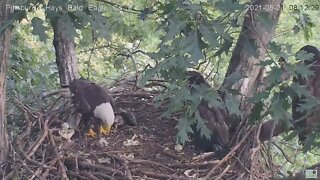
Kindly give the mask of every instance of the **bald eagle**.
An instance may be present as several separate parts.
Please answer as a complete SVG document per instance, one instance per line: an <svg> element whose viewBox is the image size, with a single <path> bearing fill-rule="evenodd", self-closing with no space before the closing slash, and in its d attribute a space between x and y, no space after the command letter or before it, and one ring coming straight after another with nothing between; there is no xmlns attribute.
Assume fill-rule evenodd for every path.
<svg viewBox="0 0 320 180"><path fill-rule="evenodd" d="M309 134L316 126L320 124L320 105L315 106L312 110L312 114L309 114L305 111L301 111L299 108L300 105L305 103L306 99L305 95L300 97L297 95L292 99L292 117L294 121L294 127L299 131L298 135L299 139L303 144L306 139L307 134ZM311 70L315 72L313 75L306 78L302 77L299 73L298 77L294 77L293 82L297 83L298 85L305 86L315 98L320 98L320 53L319 49L310 45L308 45L301 48L298 52L304 51L310 53L314 55L310 60L305 60L301 61L306 65L309 65Z"/></svg>
<svg viewBox="0 0 320 180"><path fill-rule="evenodd" d="M214 107L209 107L207 100L202 99L198 107L198 111L201 118L205 120L208 128L211 132L211 136L209 139L202 135L200 131L195 124L191 126L193 130L192 138L193 136L193 142L197 150L208 152L211 151L215 151L219 157L223 157L228 151L229 135L229 128L228 117L226 109L222 108ZM191 94L195 91L192 85L204 85L210 88L210 86L206 81L203 76L199 73L194 71L188 71L186 74L188 79L188 83Z"/></svg>
<svg viewBox="0 0 320 180"><path fill-rule="evenodd" d="M82 114L81 123L85 125L89 130L88 135L93 137L97 134L91 129L91 125L99 126L99 134L108 134L112 125L113 125L115 117L113 109L114 105L112 99L109 95L105 90L105 89L98 85L89 81L81 79L75 79L69 84L69 88L72 95L72 101L78 111ZM93 121L89 120L93 117Z"/></svg>

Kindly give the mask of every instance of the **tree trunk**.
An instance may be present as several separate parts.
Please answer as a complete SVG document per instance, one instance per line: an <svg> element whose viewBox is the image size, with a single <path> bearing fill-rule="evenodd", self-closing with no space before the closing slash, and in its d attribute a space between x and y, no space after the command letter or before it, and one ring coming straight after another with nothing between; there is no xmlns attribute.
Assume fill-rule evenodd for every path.
<svg viewBox="0 0 320 180"><path fill-rule="evenodd" d="M242 95L236 98L242 102L249 97L253 96L257 90L257 84L262 81L264 69L260 66L255 65L262 61L264 61L266 57L266 49L268 48L268 44L271 40L273 36L275 27L278 22L280 14L280 10L279 7L282 6L283 0L259 0L254 2L253 7L262 7L260 8L255 8L251 12L250 10L246 13L244 22L242 30L235 48L233 52L227 72L226 77L235 72L239 73L243 78L238 82L234 84L229 84L226 79L223 85L225 87L230 87L230 86L234 89L239 90ZM272 27L268 27L260 22L262 22L260 16L267 13L270 20L273 23ZM245 112L244 117L251 112L251 106L245 103L242 103L240 109ZM257 47L257 54L254 56L250 51L253 47Z"/></svg>
<svg viewBox="0 0 320 180"><path fill-rule="evenodd" d="M276 25L278 22L283 2L283 0L259 0L254 2L251 7L255 7L251 10L249 9L245 16L242 29L235 48L233 52L223 85L226 88L231 88L239 91L242 94L235 98L241 103L239 108L243 113L241 117L233 118L231 125L232 133L239 134L239 128L244 125L248 116L251 112L253 105L245 102L246 99L253 96L258 91L258 84L263 83L264 69L262 66L256 65L265 60L266 56L266 50L273 36ZM232 73L236 73L243 77L240 81L233 84L230 83L227 79ZM262 24L261 16L267 16L269 20L272 24ZM271 26L273 27L266 27Z"/></svg>
<svg viewBox="0 0 320 180"><path fill-rule="evenodd" d="M259 142L260 129L252 127L247 123L248 115L252 112L253 105L247 102L246 99L253 96L258 90L258 85L263 82L264 70L263 66L256 65L265 60L266 56L266 52L269 43L273 37L275 28L280 16L283 0L257 0L252 4L254 9L249 9L245 16L242 29L231 58L230 62L223 85L226 88L231 88L239 91L242 94L235 98L240 102L240 109L243 113L241 117L234 118L232 124L231 128L235 130L231 136L233 136L232 143L231 145L237 153L235 154L239 160L248 171L244 171L241 173L242 179L263 179L272 177L272 174L266 171L267 167L265 163L262 163L261 158ZM241 80L233 84L232 84L226 79L233 73L239 74L242 78ZM261 22L272 22L272 24L265 25ZM260 19L266 19L267 16L269 20L263 21ZM265 176L261 178L261 174L265 174ZM271 129L275 127L271 124Z"/></svg>
<svg viewBox="0 0 320 180"><path fill-rule="evenodd" d="M0 163L1 167L3 165L1 163L5 161L7 157L9 149L8 142L7 125L5 109L6 95L6 81L7 63L9 55L9 54L11 28L12 27L9 27L0 32ZM9 14L9 10L6 8L6 4L7 6L9 1L5 0L4 1L0 1L0 27L3 26L8 19ZM0 173L1 175L1 170Z"/></svg>
<svg viewBox="0 0 320 180"><path fill-rule="evenodd" d="M69 37L66 36L64 27L69 25L59 19L57 20L52 20L52 25L54 33L54 38L53 43L55 48L56 56L56 61L58 68L59 73L60 83L64 85L68 85L73 79L78 78L79 78L79 74L78 70L76 53L75 48L75 43L73 42L73 38Z"/></svg>

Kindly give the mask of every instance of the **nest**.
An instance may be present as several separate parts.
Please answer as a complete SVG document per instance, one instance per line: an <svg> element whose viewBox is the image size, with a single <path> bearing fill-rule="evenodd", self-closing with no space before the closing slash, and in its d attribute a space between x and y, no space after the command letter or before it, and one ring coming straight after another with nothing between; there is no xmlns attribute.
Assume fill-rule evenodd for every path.
<svg viewBox="0 0 320 180"><path fill-rule="evenodd" d="M107 136L96 138L87 138L76 134L70 135L71 129L66 128L63 124L69 117L72 110L68 98L62 98L48 108L39 110L33 110L16 99L16 104L24 114L24 124L20 126L20 131L10 143L10 158L3 166L6 175L4 179L130 179L179 179L183 180L204 178L202 179L229 179L246 178L250 172L238 158L232 158L240 146L235 148L222 160L217 160L213 153L195 154L192 145L188 144L183 148L176 144L176 131L177 117L166 118L162 116L166 107L155 107L152 100L160 93L156 91L147 91L140 89L132 93L132 88L114 90L111 94L115 100L117 107L132 112L135 116L138 124L136 126L120 125L112 130L112 133Z"/></svg>

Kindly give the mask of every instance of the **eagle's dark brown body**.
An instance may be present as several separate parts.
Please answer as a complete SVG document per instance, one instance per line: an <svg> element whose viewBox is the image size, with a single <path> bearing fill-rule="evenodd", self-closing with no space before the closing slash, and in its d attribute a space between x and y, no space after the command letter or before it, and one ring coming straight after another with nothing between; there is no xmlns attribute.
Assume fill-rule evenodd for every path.
<svg viewBox="0 0 320 180"><path fill-rule="evenodd" d="M111 112L109 112L112 113L111 119L113 115L114 116L112 108L113 106L114 108L112 99L105 90L105 89L98 85L89 81L81 79L75 79L69 84L70 92L73 94L72 99L73 103L75 106L78 112L82 113L81 123L84 127L84 129L89 129L91 125L94 125L96 130L98 125L106 125L107 123L105 119L103 118L99 118L95 117L95 109L105 103L110 103L111 105ZM112 119L112 124L110 124L110 127L113 123L114 119Z"/></svg>
<svg viewBox="0 0 320 180"><path fill-rule="evenodd" d="M306 117L306 112L299 111L299 104L303 104L306 99L304 96L300 97L297 96L293 98L292 105L292 117L294 121L295 128L300 131L298 135L299 136L299 140L303 142L306 138L306 135L310 133L311 130L320 124L320 105L316 106L312 111L313 111L310 115ZM303 51L314 54L313 58L309 60L303 60L302 62L307 65L310 65L310 68L315 74L307 78L304 78L300 75L296 78L293 79L293 81L302 86L305 86L315 98L320 98L320 52L317 48L313 46L307 45L300 49L298 52Z"/></svg>
<svg viewBox="0 0 320 180"><path fill-rule="evenodd" d="M74 94L73 99L74 104L84 112L92 112L96 106L106 102L110 102L113 106L113 101L112 99L105 90L100 86L96 84L86 80L80 79L75 79L70 83L69 87L72 94Z"/></svg>
<svg viewBox="0 0 320 180"><path fill-rule="evenodd" d="M226 110L222 108L212 107L210 108L207 101L202 100L198 107L198 111L201 118L205 120L208 128L212 134L209 140L201 135L200 131L197 129L196 125L191 125L194 132L192 136L193 138L193 142L198 150L207 152L210 151L214 151L223 155L228 151L229 135L229 127L228 118ZM197 85L205 85L209 87L211 86L208 84L200 73L193 71L187 71L188 81L188 85L189 83L191 93L193 93L192 84Z"/></svg>

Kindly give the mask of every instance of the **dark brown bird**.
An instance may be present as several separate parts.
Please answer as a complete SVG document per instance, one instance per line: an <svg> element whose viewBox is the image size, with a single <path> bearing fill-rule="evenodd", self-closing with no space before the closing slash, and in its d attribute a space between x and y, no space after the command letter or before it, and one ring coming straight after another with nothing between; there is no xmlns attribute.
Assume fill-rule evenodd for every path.
<svg viewBox="0 0 320 180"><path fill-rule="evenodd" d="M212 133L210 139L208 139L204 136L201 135L200 130L198 130L196 124L191 126L194 132L192 136L196 149L207 152L210 151L215 151L218 155L223 157L227 153L228 149L229 137L229 127L227 111L223 108L213 107L210 108L207 101L202 99L200 105L199 103L198 110L199 114L202 119L206 120L206 124L208 128ZM210 86L206 81L203 76L199 73L194 71L187 71L188 84L191 93L194 93L194 88L192 88L192 85L204 85L210 88Z"/></svg>
<svg viewBox="0 0 320 180"><path fill-rule="evenodd" d="M81 79L74 79L69 85L70 90L72 97L73 103L79 112L82 113L82 118L81 120L85 127L91 126L90 122L95 125L100 125L99 130L101 134L108 134L112 125L113 125L115 117L113 109L113 103L112 99L109 95L105 90L105 89L98 85L89 81ZM95 136L96 133L90 128L88 135L91 136ZM92 117L94 120L92 123L90 120Z"/></svg>
<svg viewBox="0 0 320 180"><path fill-rule="evenodd" d="M305 96L299 97L297 96L293 97L292 106L292 117L294 121L294 127L299 130L298 136L300 141L303 142L305 141L306 137L316 126L320 124L320 106L318 105L314 107L311 114L307 115L307 111L299 111L299 106L305 103L306 98ZM310 45L308 45L301 48L297 53L304 51L310 53L314 55L310 60L301 60L305 65L309 65L311 70L314 71L314 75L305 78L300 75L296 78L297 77L293 78L293 82L306 87L306 89L310 91L311 95L316 98L320 98L320 53L319 49Z"/></svg>

